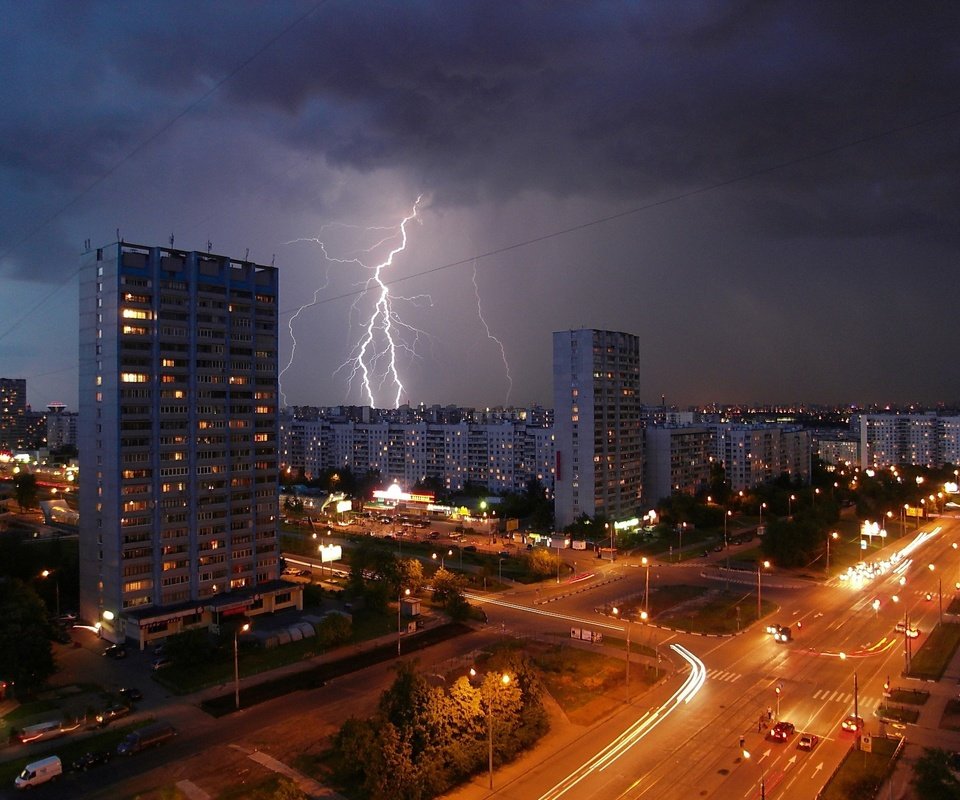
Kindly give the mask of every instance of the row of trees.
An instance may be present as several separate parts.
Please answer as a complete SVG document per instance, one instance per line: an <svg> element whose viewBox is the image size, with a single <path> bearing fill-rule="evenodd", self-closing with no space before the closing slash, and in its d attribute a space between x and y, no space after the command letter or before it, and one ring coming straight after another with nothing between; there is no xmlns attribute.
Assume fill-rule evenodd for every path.
<svg viewBox="0 0 960 800"><path fill-rule="evenodd" d="M543 691L539 676L525 655L510 651L491 657L481 677L462 676L448 687L432 686L412 662L399 663L397 679L381 697L377 711L370 719L349 718L333 739L334 777L355 796L371 800L430 800L486 768L489 742L493 744L494 763L510 762L517 754L533 745L548 729L548 719L543 702Z"/></svg>

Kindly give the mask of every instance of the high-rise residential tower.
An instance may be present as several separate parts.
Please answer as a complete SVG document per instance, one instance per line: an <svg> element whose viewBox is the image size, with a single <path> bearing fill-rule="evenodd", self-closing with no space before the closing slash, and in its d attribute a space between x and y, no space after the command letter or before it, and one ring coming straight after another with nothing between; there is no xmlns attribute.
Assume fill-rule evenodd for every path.
<svg viewBox="0 0 960 800"><path fill-rule="evenodd" d="M561 529L584 514L590 517L602 516L613 522L636 516L641 497L643 446L639 392L639 338L631 334L600 330L581 329L553 333L555 467L555 515L557 528Z"/></svg>
<svg viewBox="0 0 960 800"><path fill-rule="evenodd" d="M0 450L16 450L25 446L26 440L26 417L27 413L26 392L26 379L0 378Z"/></svg>
<svg viewBox="0 0 960 800"><path fill-rule="evenodd" d="M231 614L253 614L303 602L294 589L278 580L277 482L278 390L278 270L213 254L119 243L84 254L81 272L80 300L79 445L82 473L80 489L80 613L84 619L100 624L103 637L116 641L131 638L143 643L191 627L216 625Z"/></svg>

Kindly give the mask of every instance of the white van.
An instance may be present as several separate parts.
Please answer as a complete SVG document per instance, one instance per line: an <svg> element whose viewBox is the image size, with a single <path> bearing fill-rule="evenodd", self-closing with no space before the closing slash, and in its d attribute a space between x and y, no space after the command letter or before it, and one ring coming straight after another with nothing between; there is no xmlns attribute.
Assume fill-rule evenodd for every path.
<svg viewBox="0 0 960 800"><path fill-rule="evenodd" d="M51 756L26 765L23 771L15 779L16 788L21 789L36 786L57 778L63 774L62 766L60 758L56 756Z"/></svg>

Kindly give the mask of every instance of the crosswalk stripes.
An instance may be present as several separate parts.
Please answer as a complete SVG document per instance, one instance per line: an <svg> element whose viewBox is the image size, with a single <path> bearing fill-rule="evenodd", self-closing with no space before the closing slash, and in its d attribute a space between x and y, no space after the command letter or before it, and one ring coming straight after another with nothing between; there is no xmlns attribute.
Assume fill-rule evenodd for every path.
<svg viewBox="0 0 960 800"><path fill-rule="evenodd" d="M813 693L813 699L825 702L835 702L848 705L852 705L854 700L854 695L850 692L846 692L832 691L828 689L820 689ZM873 708L878 706L882 703L882 699L860 696L858 699L858 705L862 708Z"/></svg>
<svg viewBox="0 0 960 800"><path fill-rule="evenodd" d="M742 673L733 672L716 669L708 671L707 675L708 679L731 683L742 677Z"/></svg>

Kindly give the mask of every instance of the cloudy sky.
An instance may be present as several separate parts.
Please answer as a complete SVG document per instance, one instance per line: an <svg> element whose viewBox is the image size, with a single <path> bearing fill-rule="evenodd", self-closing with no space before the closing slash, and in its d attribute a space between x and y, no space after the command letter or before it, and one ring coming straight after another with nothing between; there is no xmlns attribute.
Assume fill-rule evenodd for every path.
<svg viewBox="0 0 960 800"><path fill-rule="evenodd" d="M400 391L388 379L372 380L373 401L475 405L552 403L551 332L590 326L633 332L641 337L642 399L682 405L707 402L948 403L960 400L960 371L953 368L958 339L960 213L960 6L938 2L684 2L370 2L27 2L0 0L6 36L0 66L0 377L25 377L35 408L57 399L77 407L77 274L84 241L97 247L115 240L205 250L280 268L283 393L289 404L365 403L351 360L377 298L360 290L394 248L404 247L381 272L391 298ZM369 353L386 346L378 331Z"/></svg>

